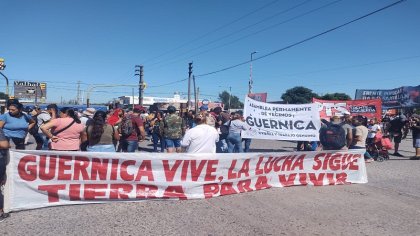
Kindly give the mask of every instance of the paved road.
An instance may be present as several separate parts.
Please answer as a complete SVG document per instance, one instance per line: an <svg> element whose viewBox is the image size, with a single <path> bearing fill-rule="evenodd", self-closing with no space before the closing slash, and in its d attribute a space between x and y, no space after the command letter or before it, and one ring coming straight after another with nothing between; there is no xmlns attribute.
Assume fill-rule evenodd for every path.
<svg viewBox="0 0 420 236"><path fill-rule="evenodd" d="M13 213L11 217L0 224L0 235L156 235L327 235L420 235L420 161L411 161L406 158L399 158L391 156L391 160L367 164L369 183L340 186L277 188L204 200L174 201L148 201L132 203L120 202L116 203L55 207ZM295 143L287 142L254 140L251 146L253 151L289 151L294 149ZM410 157L415 153L411 145L411 138L402 142L402 153ZM142 145L143 150L151 148L145 141Z"/></svg>

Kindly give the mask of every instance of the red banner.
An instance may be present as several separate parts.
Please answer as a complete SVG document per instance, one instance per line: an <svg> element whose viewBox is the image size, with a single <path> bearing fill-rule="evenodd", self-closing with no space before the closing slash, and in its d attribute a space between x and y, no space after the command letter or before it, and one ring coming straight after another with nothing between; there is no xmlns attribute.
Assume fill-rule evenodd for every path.
<svg viewBox="0 0 420 236"><path fill-rule="evenodd" d="M353 116L362 115L368 118L374 118L376 117L379 121L381 118L382 108L382 104L381 99L361 100L350 100L346 101L336 100L324 100L313 98L312 102L317 104L321 119L322 118L329 118L335 115L342 116L348 112Z"/></svg>

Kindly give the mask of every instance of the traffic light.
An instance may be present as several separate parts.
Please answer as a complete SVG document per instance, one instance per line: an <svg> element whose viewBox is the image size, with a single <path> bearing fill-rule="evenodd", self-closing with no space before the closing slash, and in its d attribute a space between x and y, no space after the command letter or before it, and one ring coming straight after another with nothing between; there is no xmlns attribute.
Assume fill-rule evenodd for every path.
<svg viewBox="0 0 420 236"><path fill-rule="evenodd" d="M46 84L44 83L40 83L40 89L45 90L46 86Z"/></svg>

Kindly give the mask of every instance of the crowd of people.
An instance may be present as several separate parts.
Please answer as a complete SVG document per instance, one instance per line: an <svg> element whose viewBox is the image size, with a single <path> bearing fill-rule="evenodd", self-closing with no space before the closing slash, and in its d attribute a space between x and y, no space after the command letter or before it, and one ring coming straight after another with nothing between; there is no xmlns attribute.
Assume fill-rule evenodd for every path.
<svg viewBox="0 0 420 236"><path fill-rule="evenodd" d="M9 142L13 142L16 149L24 149L29 135L32 135L36 143L36 150L73 151L102 152L134 152L139 151L139 143L150 137L153 147L152 152L181 153L238 153L250 151L251 139L241 138L241 132L249 128L244 119L242 112L236 112L230 113L219 107L209 110L203 105L196 114L192 109L184 114L180 114L174 106L168 106L166 112L157 110L149 111L143 107L135 107L131 109L125 109L117 108L104 111L88 108L82 112L69 107L58 108L56 104L50 104L44 109L35 106L31 107L25 107L17 101L10 101L7 107L8 112L0 116L0 185L4 184L6 152L10 146ZM362 116L352 116L348 113L341 117L337 116L331 117L330 121L322 120L323 124L320 130L320 141L308 142L304 141L298 142L297 151L366 149L365 158L367 163L374 160L369 151L369 145L375 143L378 136L387 137L394 142L394 156L402 156L399 152L399 145L411 129L413 137L413 145L417 153L409 159L420 160L420 115L414 115L406 116L401 114L391 117L387 115L380 121L374 118L369 120ZM3 210L3 199L0 193L0 221L8 216Z"/></svg>
<svg viewBox="0 0 420 236"><path fill-rule="evenodd" d="M402 140L406 138L410 130L412 131L413 141L413 146L415 150L415 155L409 158L412 160L420 160L420 115L416 114L406 115L400 113L394 116L385 115L379 122L377 118L369 119L363 116L356 116L352 117L348 112L341 117L337 116L332 116L330 121L322 120L322 126L320 130L320 142L315 144L298 142L298 150L314 150L320 145L323 150L367 149L364 156L367 163L374 161L372 154L378 148L384 150L394 149L393 156L404 157L399 151L399 147ZM390 144L393 140L394 145Z"/></svg>

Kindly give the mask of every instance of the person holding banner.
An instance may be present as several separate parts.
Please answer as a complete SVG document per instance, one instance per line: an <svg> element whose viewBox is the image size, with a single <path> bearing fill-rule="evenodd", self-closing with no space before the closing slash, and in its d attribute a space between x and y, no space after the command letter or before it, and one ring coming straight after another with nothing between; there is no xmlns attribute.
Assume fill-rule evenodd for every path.
<svg viewBox="0 0 420 236"><path fill-rule="evenodd" d="M9 148L9 143L7 139L4 134L3 129L0 128L0 222L5 221L3 220L9 216L9 214L3 212L4 199L2 190L6 180L6 175L5 177L6 169L6 162L7 152Z"/></svg>

